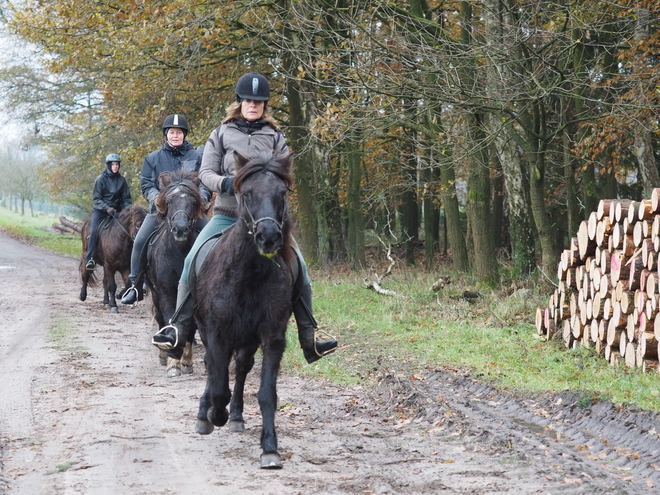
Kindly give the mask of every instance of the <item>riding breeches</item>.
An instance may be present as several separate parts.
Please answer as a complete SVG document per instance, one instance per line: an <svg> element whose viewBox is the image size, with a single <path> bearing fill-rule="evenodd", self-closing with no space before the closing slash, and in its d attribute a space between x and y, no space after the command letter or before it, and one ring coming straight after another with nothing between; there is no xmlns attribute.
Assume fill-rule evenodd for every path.
<svg viewBox="0 0 660 495"><path fill-rule="evenodd" d="M236 222L236 218L231 217L219 214L215 214L199 234L189 253L185 258L184 267L181 275L180 280L187 283L191 264L197 252L204 243L207 240L213 236L220 233L232 225ZM301 272L300 274L303 278L303 285L307 286L311 285L306 264L298 246L294 238L292 238L295 252L300 262Z"/></svg>
<svg viewBox="0 0 660 495"><path fill-rule="evenodd" d="M88 261L94 257L96 249L98 244L99 232L99 227L103 220L109 216L105 210L93 209L91 217L90 226L90 231L86 255L86 261Z"/></svg>

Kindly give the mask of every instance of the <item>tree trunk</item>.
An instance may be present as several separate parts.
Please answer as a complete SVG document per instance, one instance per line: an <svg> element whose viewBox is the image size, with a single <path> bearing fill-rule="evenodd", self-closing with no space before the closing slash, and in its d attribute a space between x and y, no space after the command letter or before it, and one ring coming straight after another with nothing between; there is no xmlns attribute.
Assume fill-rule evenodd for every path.
<svg viewBox="0 0 660 495"><path fill-rule="evenodd" d="M361 195L362 167L361 152L359 148L359 141L358 136L354 136L346 142L346 157L348 172L347 213L348 219L348 233L347 237L349 254L349 258L352 264L356 268L365 268L366 262L364 244L364 221L362 212Z"/></svg>
<svg viewBox="0 0 660 495"><path fill-rule="evenodd" d="M287 98L289 105L289 120L290 126L287 137L295 155L294 165L295 169L295 184L298 200L298 223L300 227L299 241L301 249L305 255L306 262L310 265L316 265L320 262L319 253L317 216L314 201L315 176L314 171L314 157L308 142L308 134L305 130L309 128L309 120L310 116L306 114L298 80L290 78L287 81Z"/></svg>
<svg viewBox="0 0 660 495"><path fill-rule="evenodd" d="M490 208L490 186L488 161L485 144L485 131L483 125L483 116L476 114L467 114L467 132L470 148L474 150L468 158L468 201L467 208L468 218L471 226L474 249L474 265L478 279L490 286L495 285L498 281L498 267L493 239L493 229Z"/></svg>
<svg viewBox="0 0 660 495"><path fill-rule="evenodd" d="M403 173L404 179L404 189L401 196L401 212L402 216L401 221L403 240L405 247L405 254L406 264L410 266L415 265L414 251L419 238L419 218L417 204L417 180L416 157L413 139L411 137L405 148L403 157L404 165Z"/></svg>

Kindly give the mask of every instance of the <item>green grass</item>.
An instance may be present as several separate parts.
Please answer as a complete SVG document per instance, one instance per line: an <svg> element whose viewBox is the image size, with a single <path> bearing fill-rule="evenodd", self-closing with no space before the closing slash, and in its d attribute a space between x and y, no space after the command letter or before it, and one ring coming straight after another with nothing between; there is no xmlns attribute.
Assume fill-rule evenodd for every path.
<svg viewBox="0 0 660 495"><path fill-rule="evenodd" d="M52 224L58 222L57 216L38 213L35 213L35 216L31 216L28 209L25 215L0 207L0 229L5 232L14 237L19 238L25 242L39 246L64 255L75 257L80 256L81 248L81 243L80 236L76 234L66 235L58 234L47 231L43 228L52 226Z"/></svg>
<svg viewBox="0 0 660 495"><path fill-rule="evenodd" d="M538 337L533 323L536 307L547 305L548 295L524 288L510 296L503 292L482 291L483 298L472 304L458 297L470 286L447 288L437 296L429 289L437 275L406 270L393 275L384 285L398 293L395 297L380 295L364 287L361 275L324 276L321 272L312 274L314 293L315 315L322 328L336 335L342 347L338 352L306 367L298 343L294 325L290 326L288 348L285 358L285 366L307 376L321 376L345 384L372 384L385 374L394 373L414 379L421 378L426 371L441 368L468 370L473 377L501 388L523 394L535 394L568 390L580 391L586 402L601 400L633 404L645 409L660 411L660 374L642 374L641 370L612 366L590 348L567 349L559 342L547 342Z"/></svg>

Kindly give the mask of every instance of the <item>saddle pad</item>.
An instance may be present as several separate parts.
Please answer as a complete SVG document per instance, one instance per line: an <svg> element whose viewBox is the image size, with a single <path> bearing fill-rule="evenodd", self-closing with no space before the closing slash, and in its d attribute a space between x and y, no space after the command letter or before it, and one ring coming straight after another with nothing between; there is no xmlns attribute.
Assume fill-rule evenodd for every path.
<svg viewBox="0 0 660 495"><path fill-rule="evenodd" d="M197 279L197 275L204 261L208 254L218 242L224 231L210 237L206 240L204 242L196 252L191 264L188 279L189 286L194 287Z"/></svg>

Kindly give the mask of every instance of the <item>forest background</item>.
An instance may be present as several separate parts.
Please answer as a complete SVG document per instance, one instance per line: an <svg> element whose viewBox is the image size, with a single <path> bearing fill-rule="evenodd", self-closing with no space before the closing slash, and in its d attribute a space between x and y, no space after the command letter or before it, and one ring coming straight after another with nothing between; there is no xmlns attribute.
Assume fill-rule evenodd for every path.
<svg viewBox="0 0 660 495"><path fill-rule="evenodd" d="M363 268L367 244L399 245L407 263L413 264L419 246L424 245L424 266L431 270L439 254L449 253L454 270L474 273L483 284L496 284L504 267L519 278L538 270L554 278L561 251L602 198L650 198L652 188L660 186L657 160L660 68L659 5L654 1L555 1L316 0L160 1L28 0L1 4L6 28L25 45L22 56L0 70L4 109L33 129L22 148L38 147L47 157L39 168L40 185L53 200L90 211L93 179L103 170L105 154L118 151L135 200L140 197L139 174L143 157L162 144L161 122L169 113L184 113L191 125L190 142L199 147L223 118L238 76L252 70L265 74L271 82L270 108L281 123L294 156L295 184L292 200L298 223L298 239L310 265L340 262ZM15 186L14 167L4 168L0 185Z"/></svg>

